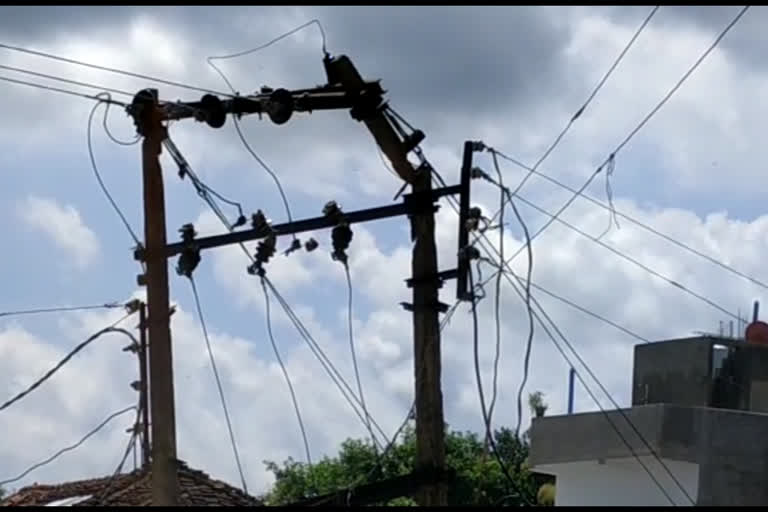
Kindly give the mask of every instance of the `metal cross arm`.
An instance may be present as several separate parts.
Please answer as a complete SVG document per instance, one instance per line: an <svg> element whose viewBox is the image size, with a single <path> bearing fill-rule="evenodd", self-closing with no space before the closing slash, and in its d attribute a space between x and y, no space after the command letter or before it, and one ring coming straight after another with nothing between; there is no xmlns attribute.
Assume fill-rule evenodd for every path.
<svg viewBox="0 0 768 512"><path fill-rule="evenodd" d="M312 113L313 111L328 110L353 109L360 102L360 98L373 98L381 102L385 92L378 81L363 82L363 87L358 91L351 92L340 85L326 85L308 89L290 90L281 88L275 89L264 87L259 93L252 95L236 96L229 99L222 99L212 94L205 94L198 102L165 102L160 105L161 116L165 120L195 119L217 129L224 125L228 114L240 116L250 114L267 114L275 124L283 124L289 120L294 112ZM128 112L132 111L133 106L128 106Z"/></svg>
<svg viewBox="0 0 768 512"><path fill-rule="evenodd" d="M442 197L461 193L461 185L455 185L432 190L428 197L424 197L419 194L404 194L402 203L348 212L344 212L344 219L347 223L352 224L405 215L410 215L429 208L437 209L436 201ZM265 238L269 234L261 226L251 229L193 239L194 247L200 250L247 242ZM336 225L337 219L324 215L317 217L278 224L270 226L271 232L278 236L290 235L322 229L330 228ZM169 258L180 254L189 248L189 243L184 241L166 245L165 256ZM134 255L137 260L144 260L148 258L147 249L140 248L135 251Z"/></svg>

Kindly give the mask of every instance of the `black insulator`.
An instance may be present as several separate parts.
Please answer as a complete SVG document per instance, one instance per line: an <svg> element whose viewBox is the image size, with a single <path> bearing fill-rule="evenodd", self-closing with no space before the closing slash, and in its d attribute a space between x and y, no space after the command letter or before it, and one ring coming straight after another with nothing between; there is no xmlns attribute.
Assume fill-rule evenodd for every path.
<svg viewBox="0 0 768 512"><path fill-rule="evenodd" d="M206 94L201 99L200 104L205 116L205 121L211 128L220 128L225 124L227 113L221 100L216 96L210 94Z"/></svg>

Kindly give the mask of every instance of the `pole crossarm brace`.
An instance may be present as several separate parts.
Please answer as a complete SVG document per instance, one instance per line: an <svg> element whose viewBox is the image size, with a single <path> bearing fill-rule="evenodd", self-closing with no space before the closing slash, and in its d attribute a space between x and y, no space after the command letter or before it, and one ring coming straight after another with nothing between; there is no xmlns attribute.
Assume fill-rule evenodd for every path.
<svg viewBox="0 0 768 512"><path fill-rule="evenodd" d="M388 501L395 498L415 495L421 486L441 483L446 484L452 482L456 476L455 471L449 470L418 470L408 474L373 483L363 485L350 489L343 490L299 501L285 506L307 507L312 506L363 506Z"/></svg>

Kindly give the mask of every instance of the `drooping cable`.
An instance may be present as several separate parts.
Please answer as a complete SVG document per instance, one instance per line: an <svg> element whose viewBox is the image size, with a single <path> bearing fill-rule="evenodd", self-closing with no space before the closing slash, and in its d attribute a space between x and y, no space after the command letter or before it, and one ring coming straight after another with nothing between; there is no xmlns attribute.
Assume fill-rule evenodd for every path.
<svg viewBox="0 0 768 512"><path fill-rule="evenodd" d="M98 503L103 506L107 504L106 501L113 486L117 478L122 472L126 462L131 453L135 448L135 441L139 434L140 429L136 428L138 424L141 413L141 408L136 406L136 416L132 427L134 427L122 457L118 465L108 481L98 499Z"/></svg>
<svg viewBox="0 0 768 512"><path fill-rule="evenodd" d="M297 27L274 38L266 43L250 49L226 55L218 56L210 56L206 58L207 62L218 74L225 82L234 94L235 88L221 69L216 66L213 62L215 60L224 60L242 57L263 50L284 39L314 24L319 28L322 40L322 52L327 55L326 42L326 35L323 27L318 19L313 19Z"/></svg>
<svg viewBox="0 0 768 512"><path fill-rule="evenodd" d="M640 268L646 272L658 278L679 289L685 293L729 316L738 320L738 316L712 300L692 290L680 283L660 273L649 266L642 263L626 253L607 244L598 238L587 233L576 226L560 218L556 218L557 221L569 229L577 233L609 251ZM523 203L543 214L548 216L554 220L555 216L522 196L518 195L517 198Z"/></svg>
<svg viewBox="0 0 768 512"><path fill-rule="evenodd" d="M53 462L65 453L75 450L84 444L90 438L96 434L109 424L114 419L136 409L134 405L113 413L105 419L96 427L74 444L64 448L58 451L53 455L46 459L30 467L14 478L0 481L0 486L7 485L19 481L34 471Z"/></svg>
<svg viewBox="0 0 768 512"><path fill-rule="evenodd" d="M761 281L711 256L706 254L675 238L662 232L655 228L626 213L624 213L618 210L614 210L616 215L638 227L675 245L682 249L715 265L760 287L768 290L768 284ZM540 171L533 170L533 173L539 177L561 188L579 196L597 206L611 212L611 206L590 195L585 193L579 193L576 189L553 177ZM517 166L530 171L532 168L523 163L518 160L495 149L496 154L503 159Z"/></svg>
<svg viewBox="0 0 768 512"><path fill-rule="evenodd" d="M627 448L631 454L670 503L674 506L677 505L666 489L643 460L626 437L621 431L614 420L601 404L579 371L576 369L560 344L543 321L538 313L534 309L533 313L541 328L548 336L558 351L565 360L569 367L574 368L575 374L580 382L622 442ZM636 429L636 433L660 464L665 467L682 491L687 494L687 492L657 454L653 450L645 438ZM523 293L510 278L509 281L522 301L526 299ZM543 314L547 314L539 304L537 300L533 297L533 303ZM510 270L506 271L514 276L522 286L522 279L517 276ZM628 422L631 427L635 427L633 423L624 413L623 418ZM621 409L616 406L619 413L623 413Z"/></svg>
<svg viewBox="0 0 768 512"><path fill-rule="evenodd" d="M306 454L307 462L310 467L313 465L308 439L298 402L292 383L282 359L278 348L274 338L272 327L269 294L267 287L265 283L266 279L262 276L261 284L264 294L267 332L277 361L284 375L294 406L295 411L304 445Z"/></svg>
<svg viewBox="0 0 768 512"><path fill-rule="evenodd" d="M367 427L367 423L369 419L371 423L385 440L387 437L383 430L373 417L366 418L357 407L362 405L358 397L323 350L319 344L314 338L297 315L275 287L266 275L264 280L270 291L277 300L303 340L309 347L324 369L355 413L360 419L363 425ZM378 438L374 441L382 448Z"/></svg>
<svg viewBox="0 0 768 512"><path fill-rule="evenodd" d="M220 376L218 371L214 354L212 348L196 284L193 275L188 276L190 282L202 331L204 336L207 351L219 394L220 402L223 410L231 444L237 468L241 481L244 494L248 494L247 486L232 425Z"/></svg>
<svg viewBox="0 0 768 512"><path fill-rule="evenodd" d="M322 47L323 53L327 55L326 44L326 35L321 23L317 19L313 19L289 31L274 38L266 43L251 49L227 55L219 56L210 56L206 58L207 62L224 81L231 91L234 96L238 95L236 89L221 68L220 68L212 61L230 59L240 57L260 51L292 35L313 24L317 26L321 34L322 40ZM274 181L280 195L286 211L288 222L292 222L292 216L289 202L282 186L282 183L277 175L256 152L246 138L242 131L239 120L237 116L233 116L233 124L240 140L246 150L252 157ZM296 241L296 235L292 236Z"/></svg>
<svg viewBox="0 0 768 512"><path fill-rule="evenodd" d="M356 353L353 323L353 287L349 267L346 260L343 265L345 273L348 291L348 333L350 350L356 382L360 399L360 403L363 410L364 417L366 418L366 426L375 450L376 450L376 437L370 421L371 417L366 404Z"/></svg>
<svg viewBox="0 0 768 512"><path fill-rule="evenodd" d="M138 248L143 245L120 208L116 203L101 177L95 158L92 142L92 127L94 114L103 101L100 101L93 106L88 119L87 132L87 145L91 166L94 174L102 191L135 243ZM102 93L96 96L102 98L105 96L108 102L110 98L108 93Z"/></svg>
<svg viewBox="0 0 768 512"><path fill-rule="evenodd" d="M581 357L571 343L562 333L543 308L535 297L531 295L531 300L533 304L552 325L569 348L599 386L603 392L609 399L617 410L624 418L649 451L656 459L669 475L686 496L687 492L677 478L653 449L649 443L627 415L621 409L616 401ZM512 275L522 287L524 281L513 270L509 264L503 264L501 269L504 273L508 281L523 300L527 300L520 290L518 290L516 285L508 275ZM478 240L479 244L489 257L493 258L489 249L485 246L484 241L498 254L497 250L482 233L483 240ZM532 313L544 330L548 333L546 327L538 316L533 308ZM634 453L630 445L625 442L630 450ZM570 366L574 367L567 358L566 360ZM585 382L579 377L582 384L586 386ZM599 403L597 407L602 407Z"/></svg>
<svg viewBox="0 0 768 512"><path fill-rule="evenodd" d="M699 67L720 42L747 11L751 7L748 5L742 8L739 12L721 32L715 40L677 82L660 101L618 145L577 191L557 212L554 216L541 227L537 232L532 235L531 240L535 239L545 231L558 218L568 209L578 196L582 194L592 182L616 156L662 108ZM519 249L507 262L513 261L520 253Z"/></svg>
<svg viewBox="0 0 768 512"><path fill-rule="evenodd" d="M647 16L620 53L611 66L598 83L582 106L579 108L553 142L535 164L529 172L517 186L512 194L514 196L519 192L529 179L533 173L550 155L559 144L568 132L576 120L580 118L610 77L632 47L640 35L657 12L660 6L656 5Z"/></svg>
<svg viewBox="0 0 768 512"><path fill-rule="evenodd" d="M473 345L474 365L475 375L482 415L486 432L485 437L491 448L491 451L498 463L503 474L510 486L512 490L518 494L518 498L526 505L530 505L527 498L521 490L519 485L512 477L506 465L498 452L486 406L485 398L480 370L479 353L479 324L477 312L477 299L473 296L470 307L472 316L473 330ZM474 290L474 277L471 267L468 273L470 290Z"/></svg>
<svg viewBox="0 0 768 512"><path fill-rule="evenodd" d="M134 313L129 311L128 313L107 327L98 331L79 344L71 351L59 362L25 390L19 393L9 400L0 406L0 413L24 398L35 390L51 377L78 353L101 336L108 333L116 331L115 327Z"/></svg>

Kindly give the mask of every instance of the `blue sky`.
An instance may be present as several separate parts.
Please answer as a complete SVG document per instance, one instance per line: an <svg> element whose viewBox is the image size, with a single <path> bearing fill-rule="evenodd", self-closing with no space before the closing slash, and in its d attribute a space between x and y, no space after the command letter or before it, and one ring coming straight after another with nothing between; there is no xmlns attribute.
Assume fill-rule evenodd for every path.
<svg viewBox="0 0 768 512"><path fill-rule="evenodd" d="M588 95L648 13L637 8L573 7L444 8L304 7L286 8L59 8L53 17L34 7L1 7L4 42L218 90L226 88L205 63L205 57L254 47L317 16L324 24L331 53L350 55L367 78L381 78L395 108L427 134L426 153L449 182L457 180L463 140L480 139L530 164L536 160ZM761 44L765 8L753 7L695 74L617 157L613 185L617 208L750 275L762 276L768 220L763 216L766 148L762 141L766 68L753 56ZM99 189L88 160L85 126L93 102L1 82L0 165L0 227L6 239L0 310L124 300L138 293L131 240ZM229 401L251 491L263 491L271 481L261 461L304 456L287 389L266 336L263 301L258 281L244 272L247 262L237 247L207 252L195 274ZM541 170L577 188L686 71L739 9L662 7L599 94ZM243 120L243 130L256 151L282 177L295 219L316 216L330 199L350 210L389 203L401 183L384 169L368 132L345 113L314 113L280 126L253 118ZM409 407L412 385L410 317L397 304L408 297L409 239L404 218L357 226L350 251L356 340L369 406L384 430L394 431ZM556 224L535 243L534 281L653 340L715 329L724 315ZM135 363L120 351L124 341L112 337L92 346L32 396L0 415L0 428L15 433L0 444L0 480L11 477L79 437L111 413L136 399L128 386L135 376ZM233 484L237 478L188 283L171 274L172 300L181 306L173 321L180 457ZM346 286L342 269L328 254L329 232L312 234L322 244L318 252L275 258L268 273L349 382L353 382L346 332ZM189 121L171 125L170 133L199 176L222 194L242 202L248 214L260 208L277 223L286 217L273 182L240 145L231 123L219 130ZM10 396L29 383L86 336L117 318L118 312L0 318L0 387ZM299 397L315 458L333 453L342 439L365 431L277 307L273 307L275 333ZM731 310L745 310L765 291L625 222L604 241ZM318 31L313 26L257 54L226 62L225 70L244 94L267 86L310 87L324 82ZM629 395L633 339L543 295L539 299L615 397L626 405ZM464 307L444 334L444 383L447 421L458 428L479 428L481 419L471 364L471 325ZM140 148L115 146L103 133L100 112L93 127L94 153L105 182L136 231L142 234ZM81 448L13 485L94 476L112 472L125 441L126 417ZM527 320L516 296L504 290L502 372L497 423L513 425ZM199 93L0 50L0 63L131 91L157 85L163 99L198 100ZM180 182L170 159L164 156L169 240L189 221L204 235L223 231L186 181ZM568 367L542 334L536 335L528 390L544 390L553 414L564 412ZM609 222L607 212L579 199L563 217L591 234L599 234ZM437 217L441 268L454 266L456 219L445 205ZM534 176L521 194L552 212L570 195ZM481 306L483 375L489 384L494 336L492 299ZM108 123L121 140L132 137L133 123L117 108ZM491 211L498 201L494 189L479 183L473 191L476 202ZM524 173L505 162L505 181L513 185ZM547 219L521 205L531 229ZM513 225L506 247L520 246L520 229ZM602 176L588 190L605 201ZM582 392L576 402L581 410L596 408ZM441 291L445 302L455 293L452 282ZM30 78L2 70L0 76ZM490 172L489 157L478 162ZM522 256L514 268L525 270Z"/></svg>

